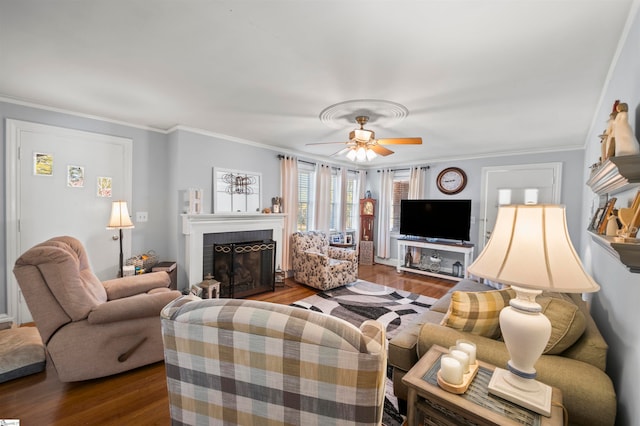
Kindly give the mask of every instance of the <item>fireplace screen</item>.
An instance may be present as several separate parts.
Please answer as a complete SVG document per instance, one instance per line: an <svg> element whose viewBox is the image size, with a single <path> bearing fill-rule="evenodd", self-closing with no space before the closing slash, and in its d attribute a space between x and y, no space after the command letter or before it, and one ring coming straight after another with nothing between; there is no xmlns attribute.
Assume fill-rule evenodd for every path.
<svg viewBox="0 0 640 426"><path fill-rule="evenodd" d="M235 243L214 244L213 257L214 276L221 284L220 296L228 298L241 298L274 289L275 279L275 240L270 240Z"/></svg>

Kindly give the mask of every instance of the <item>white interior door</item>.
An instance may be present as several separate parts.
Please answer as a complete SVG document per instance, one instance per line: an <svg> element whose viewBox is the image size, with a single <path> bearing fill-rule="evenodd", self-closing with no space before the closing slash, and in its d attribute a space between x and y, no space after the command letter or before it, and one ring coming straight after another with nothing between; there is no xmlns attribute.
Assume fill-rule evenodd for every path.
<svg viewBox="0 0 640 426"><path fill-rule="evenodd" d="M502 189L504 194L508 196L509 200L508 204L523 204L525 200L525 190L530 189L537 190L537 204L559 204L561 200L561 181L562 163L542 163L540 164L519 165L496 167L486 167L482 169L481 210L478 244L478 253L481 252L489 238L494 227L499 205L499 194Z"/></svg>
<svg viewBox="0 0 640 426"><path fill-rule="evenodd" d="M18 256L31 247L54 236L68 235L79 239L87 250L92 269L101 280L117 277L119 250L119 241L112 238L119 231L106 229L112 202L120 199L131 201L131 162L132 140L13 120L7 120L7 142L16 158L6 160L13 162L14 175L8 187L8 200L12 200L8 216L7 246L8 265L10 270ZM31 318L12 273L7 281L11 291L7 292L9 311L18 323L30 322ZM98 178L109 178L111 183L111 195L106 191L98 194ZM51 174L45 166L36 170L36 160L45 158L52 164ZM125 258L130 256L130 232L124 232Z"/></svg>

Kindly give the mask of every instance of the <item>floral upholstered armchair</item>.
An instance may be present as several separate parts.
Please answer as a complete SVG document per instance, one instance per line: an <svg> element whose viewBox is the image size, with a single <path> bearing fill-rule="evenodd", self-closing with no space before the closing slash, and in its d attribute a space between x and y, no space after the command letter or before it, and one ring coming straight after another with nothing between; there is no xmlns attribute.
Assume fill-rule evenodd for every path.
<svg viewBox="0 0 640 426"><path fill-rule="evenodd" d="M297 232L292 235L291 249L292 253L292 264L294 272L294 279L299 282L321 290L327 290L357 281L358 269L357 251L350 249L329 246L329 239L325 233L318 231L308 231L306 232Z"/></svg>

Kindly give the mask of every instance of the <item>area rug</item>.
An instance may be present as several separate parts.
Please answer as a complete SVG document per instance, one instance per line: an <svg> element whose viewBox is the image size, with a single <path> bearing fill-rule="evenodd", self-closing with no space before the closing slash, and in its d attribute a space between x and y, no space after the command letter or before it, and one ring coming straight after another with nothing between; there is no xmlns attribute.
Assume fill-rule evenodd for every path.
<svg viewBox="0 0 640 426"><path fill-rule="evenodd" d="M401 329L430 308L437 299L361 280L359 280L352 284L334 289L327 290L293 303L291 305L320 312L341 318L359 327L367 319L377 320L385 326L387 339L394 337ZM383 422L384 426L401 426L405 420L399 412L397 400L393 394L392 384L390 374L392 369L388 368Z"/></svg>

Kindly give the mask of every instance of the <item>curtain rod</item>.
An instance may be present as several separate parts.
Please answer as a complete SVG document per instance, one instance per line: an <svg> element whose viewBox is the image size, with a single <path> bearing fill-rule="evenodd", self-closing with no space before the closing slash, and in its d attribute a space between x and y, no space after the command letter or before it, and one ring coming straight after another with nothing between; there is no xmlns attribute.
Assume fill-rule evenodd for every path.
<svg viewBox="0 0 640 426"><path fill-rule="evenodd" d="M303 163L315 166L317 163L305 160L297 159L297 161ZM285 155L279 154L276 156L280 159L284 159L285 157ZM347 171L356 173L360 171L356 170L347 169ZM336 166L329 166L333 169L340 169L340 167Z"/></svg>
<svg viewBox="0 0 640 426"><path fill-rule="evenodd" d="M405 171L413 169L411 168L403 168L399 169L390 169L390 170L395 172L396 171ZM429 170L430 168L430 166L421 166L420 169L423 170ZM377 170L378 173L382 171L383 170Z"/></svg>

